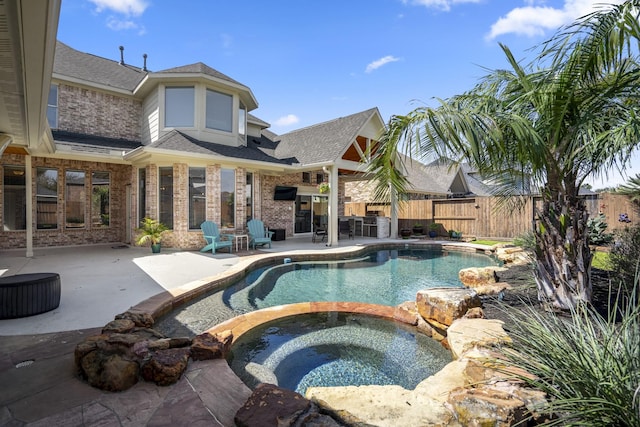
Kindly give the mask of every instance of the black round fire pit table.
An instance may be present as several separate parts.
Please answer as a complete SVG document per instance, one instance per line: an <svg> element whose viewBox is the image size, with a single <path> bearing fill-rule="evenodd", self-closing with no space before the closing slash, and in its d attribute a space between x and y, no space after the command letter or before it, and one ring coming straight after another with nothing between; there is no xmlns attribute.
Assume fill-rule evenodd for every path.
<svg viewBox="0 0 640 427"><path fill-rule="evenodd" d="M56 273L32 273L0 277L0 319L7 319L25 317L43 313L59 307L61 291L60 276Z"/></svg>

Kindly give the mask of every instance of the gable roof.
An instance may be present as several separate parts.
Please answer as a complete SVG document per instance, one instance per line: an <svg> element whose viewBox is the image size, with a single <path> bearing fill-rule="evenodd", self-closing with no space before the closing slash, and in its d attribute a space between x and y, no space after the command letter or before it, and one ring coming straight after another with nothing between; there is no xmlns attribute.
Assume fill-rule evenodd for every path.
<svg viewBox="0 0 640 427"><path fill-rule="evenodd" d="M354 141L359 132L374 115L379 114L377 108L372 108L361 112L314 125L287 133L279 137L279 143L274 154L279 158L295 157L302 164L310 164L337 161L347 146Z"/></svg>
<svg viewBox="0 0 640 427"><path fill-rule="evenodd" d="M460 167L450 168L449 163L444 163L437 160L427 165L424 164L417 160L401 154L401 159L403 163L408 181L412 184L413 187L410 192L429 194L445 195L457 192L451 188L456 185L456 180L460 175ZM463 176L464 181L467 178Z"/></svg>
<svg viewBox="0 0 640 427"><path fill-rule="evenodd" d="M117 61L111 60L94 55L78 51L58 41L56 46L53 70L54 75L56 75L73 78L116 89L132 92L144 78L148 73L139 68L128 65L122 65Z"/></svg>
<svg viewBox="0 0 640 427"><path fill-rule="evenodd" d="M180 74L184 73L197 74L202 74L222 80L236 84L244 86L243 84L220 72L201 62L180 66L158 71L155 73L170 74Z"/></svg>

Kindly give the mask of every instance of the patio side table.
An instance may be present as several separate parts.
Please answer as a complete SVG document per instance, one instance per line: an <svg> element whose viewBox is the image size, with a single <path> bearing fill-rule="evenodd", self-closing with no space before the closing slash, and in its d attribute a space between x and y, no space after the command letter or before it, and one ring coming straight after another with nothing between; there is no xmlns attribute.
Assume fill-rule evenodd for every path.
<svg viewBox="0 0 640 427"><path fill-rule="evenodd" d="M246 241L246 248L248 251L249 247L249 236L246 234L242 234L238 235L234 235L235 246L236 248L236 253L238 250L238 246L241 250L243 246L243 239L245 243Z"/></svg>

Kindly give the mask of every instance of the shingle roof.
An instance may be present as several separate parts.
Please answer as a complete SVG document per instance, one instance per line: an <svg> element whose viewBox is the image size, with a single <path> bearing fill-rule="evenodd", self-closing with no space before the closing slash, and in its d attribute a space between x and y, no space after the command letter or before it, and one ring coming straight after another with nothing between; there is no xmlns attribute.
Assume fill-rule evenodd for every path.
<svg viewBox="0 0 640 427"><path fill-rule="evenodd" d="M447 194L458 172L458 168L450 169L448 165L440 164L433 164L426 165L415 159L410 158L407 156L401 156L405 169L405 173L415 192L435 194Z"/></svg>
<svg viewBox="0 0 640 427"><path fill-rule="evenodd" d="M120 65L119 62L78 51L58 41L56 45L56 49L54 61L53 73L115 88L132 92L148 73L139 68L128 65Z"/></svg>
<svg viewBox="0 0 640 427"><path fill-rule="evenodd" d="M110 138L69 132L56 130L53 130L52 133L56 146L62 147L64 146L68 147L74 151L78 151L96 153L110 153L111 151L128 152L141 146L141 142L122 139Z"/></svg>
<svg viewBox="0 0 640 427"><path fill-rule="evenodd" d="M197 62L197 63L180 66L167 69L156 72L159 73L195 73L207 75L213 77L233 83L245 86L241 83L222 73L212 68L201 62Z"/></svg>
<svg viewBox="0 0 640 427"><path fill-rule="evenodd" d="M231 158L266 162L271 163L287 165L292 163L293 159L281 158L276 158L271 155L272 150L268 147L263 149L253 141L245 146L234 147L230 146L197 140L177 130L174 130L164 135L156 141L146 146L147 147L178 151L184 153L219 156ZM249 137L252 140L257 138Z"/></svg>
<svg viewBox="0 0 640 427"><path fill-rule="evenodd" d="M299 163L310 164L337 160L349 143L353 142L358 133L371 117L377 113L377 107L361 112L290 132L280 136L280 142L275 152L277 158L296 157Z"/></svg>

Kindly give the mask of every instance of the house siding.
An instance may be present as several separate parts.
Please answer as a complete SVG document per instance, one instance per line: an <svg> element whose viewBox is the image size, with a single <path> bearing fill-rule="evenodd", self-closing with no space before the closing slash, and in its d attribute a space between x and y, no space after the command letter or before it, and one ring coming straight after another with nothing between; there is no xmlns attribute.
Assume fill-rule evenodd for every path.
<svg viewBox="0 0 640 427"><path fill-rule="evenodd" d="M118 96L94 90L63 84L58 84L58 129L70 132L136 141L140 141L141 135L142 103L132 97Z"/></svg>
<svg viewBox="0 0 640 427"><path fill-rule="evenodd" d="M157 89L150 93L144 101L142 107L143 115L142 117L147 119L142 121L142 125L141 140L144 145L148 145L159 138L159 125L160 127L159 119L160 113L158 91Z"/></svg>

